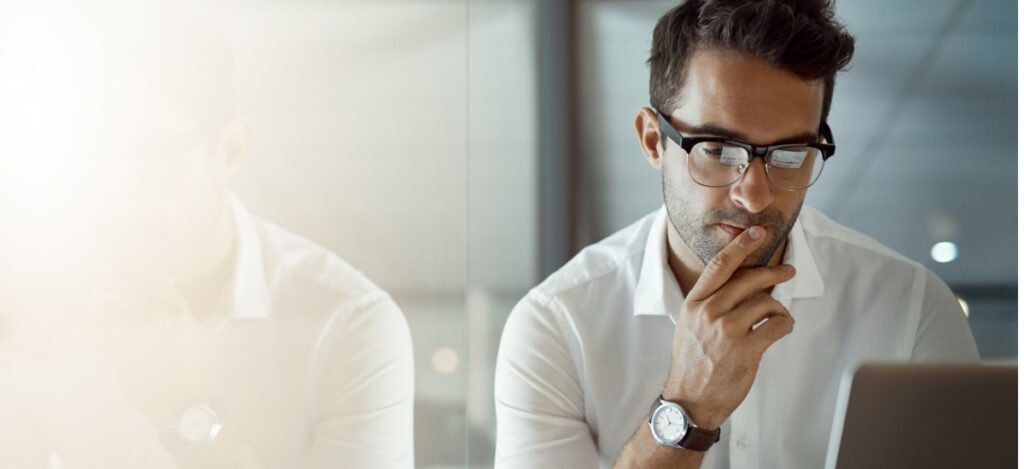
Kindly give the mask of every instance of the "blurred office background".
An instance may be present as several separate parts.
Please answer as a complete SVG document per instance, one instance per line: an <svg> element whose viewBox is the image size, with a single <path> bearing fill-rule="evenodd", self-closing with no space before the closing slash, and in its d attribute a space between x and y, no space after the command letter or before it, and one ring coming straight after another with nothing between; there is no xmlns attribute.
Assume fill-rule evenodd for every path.
<svg viewBox="0 0 1024 469"><path fill-rule="evenodd" d="M360 269L394 296L410 322L416 357L416 458L418 467L490 467L494 442L493 365L502 326L513 305L527 290L577 252L661 205L660 179L641 158L632 129L633 115L647 103L647 56L652 26L673 1L551 0L223 1L208 3L202 9L235 48L238 106L252 127L251 157L234 188L252 211L324 245ZM838 0L838 12L858 41L852 69L839 77L831 121L840 148L806 201L836 220L865 233L937 272L962 298L982 356L988 361L1017 362L1016 4L1008 0Z"/></svg>

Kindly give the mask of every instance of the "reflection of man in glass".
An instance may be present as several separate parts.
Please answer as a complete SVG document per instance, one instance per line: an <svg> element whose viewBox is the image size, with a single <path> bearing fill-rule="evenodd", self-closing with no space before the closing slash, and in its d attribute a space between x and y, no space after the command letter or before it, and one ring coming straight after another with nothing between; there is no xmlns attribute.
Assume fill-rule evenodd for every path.
<svg viewBox="0 0 1024 469"><path fill-rule="evenodd" d="M854 40L834 18L832 4L825 0L771 0L761 1L687 0L665 14L654 29L650 61L650 106L636 115L635 128L644 158L662 174L664 207L583 252L527 295L516 307L504 329L496 373L496 399L498 423L496 467L765 468L822 467L840 379L846 369L862 361L977 361L977 349L956 300L944 283L930 271L803 205L804 197L836 150L827 119L836 75L852 58Z"/></svg>
<svg viewBox="0 0 1024 469"><path fill-rule="evenodd" d="M242 161L247 144L247 128L233 116L230 52L218 34L193 21L155 13L149 22L135 24L99 17L68 27L63 48L47 49L44 37L29 61L18 62L17 52L4 56L18 65L7 69L8 98L30 100L23 108L9 99L4 121L32 119L30 110L49 105L60 111L49 117L50 140L67 139L74 152L40 142L24 145L27 133L9 136L7 169L20 171L20 180L63 163L73 174L52 174L20 193L8 192L18 203L7 203L18 230L32 231L36 219L48 219L42 236L7 236L5 252L20 249L63 253L58 259L22 256L4 272L16 272L21 291L6 285L3 338L7 340L1 377L4 401L20 418L0 426L0 436L10 436L0 457L2 467L149 467L412 468L413 380L411 342L402 313L388 295L334 254L251 214L227 190L227 180ZM33 189L48 191L47 200L17 214Z"/></svg>

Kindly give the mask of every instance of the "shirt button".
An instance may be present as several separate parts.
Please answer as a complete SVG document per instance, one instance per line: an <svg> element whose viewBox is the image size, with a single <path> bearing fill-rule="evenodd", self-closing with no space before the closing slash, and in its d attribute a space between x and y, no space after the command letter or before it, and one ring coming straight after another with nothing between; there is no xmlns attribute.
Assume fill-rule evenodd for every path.
<svg viewBox="0 0 1024 469"><path fill-rule="evenodd" d="M740 437L737 441L736 439L736 446L742 449L746 449L748 446L748 441L744 438Z"/></svg>

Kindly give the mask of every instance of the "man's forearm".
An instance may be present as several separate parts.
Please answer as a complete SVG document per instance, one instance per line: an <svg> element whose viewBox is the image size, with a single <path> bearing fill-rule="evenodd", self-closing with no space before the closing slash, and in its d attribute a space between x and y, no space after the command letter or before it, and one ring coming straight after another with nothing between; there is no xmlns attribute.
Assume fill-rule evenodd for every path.
<svg viewBox="0 0 1024 469"><path fill-rule="evenodd" d="M615 465L615 469L699 469L704 453L686 449L661 446L655 440L646 421L638 429L624 447Z"/></svg>

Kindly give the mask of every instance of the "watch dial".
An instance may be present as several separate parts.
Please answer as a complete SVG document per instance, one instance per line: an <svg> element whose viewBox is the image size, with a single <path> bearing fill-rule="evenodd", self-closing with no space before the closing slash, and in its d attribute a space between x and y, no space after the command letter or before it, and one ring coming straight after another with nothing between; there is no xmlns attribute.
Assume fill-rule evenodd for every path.
<svg viewBox="0 0 1024 469"><path fill-rule="evenodd" d="M661 408L656 414L653 422L655 430L658 436L667 441L678 441L684 435L686 426L684 417L680 410L674 407L668 406Z"/></svg>
<svg viewBox="0 0 1024 469"><path fill-rule="evenodd" d="M213 428L217 425L217 417L210 412L200 408L190 408L183 413L179 419L177 427L177 431L179 435L183 440L191 442L201 442L209 440L213 432Z"/></svg>

